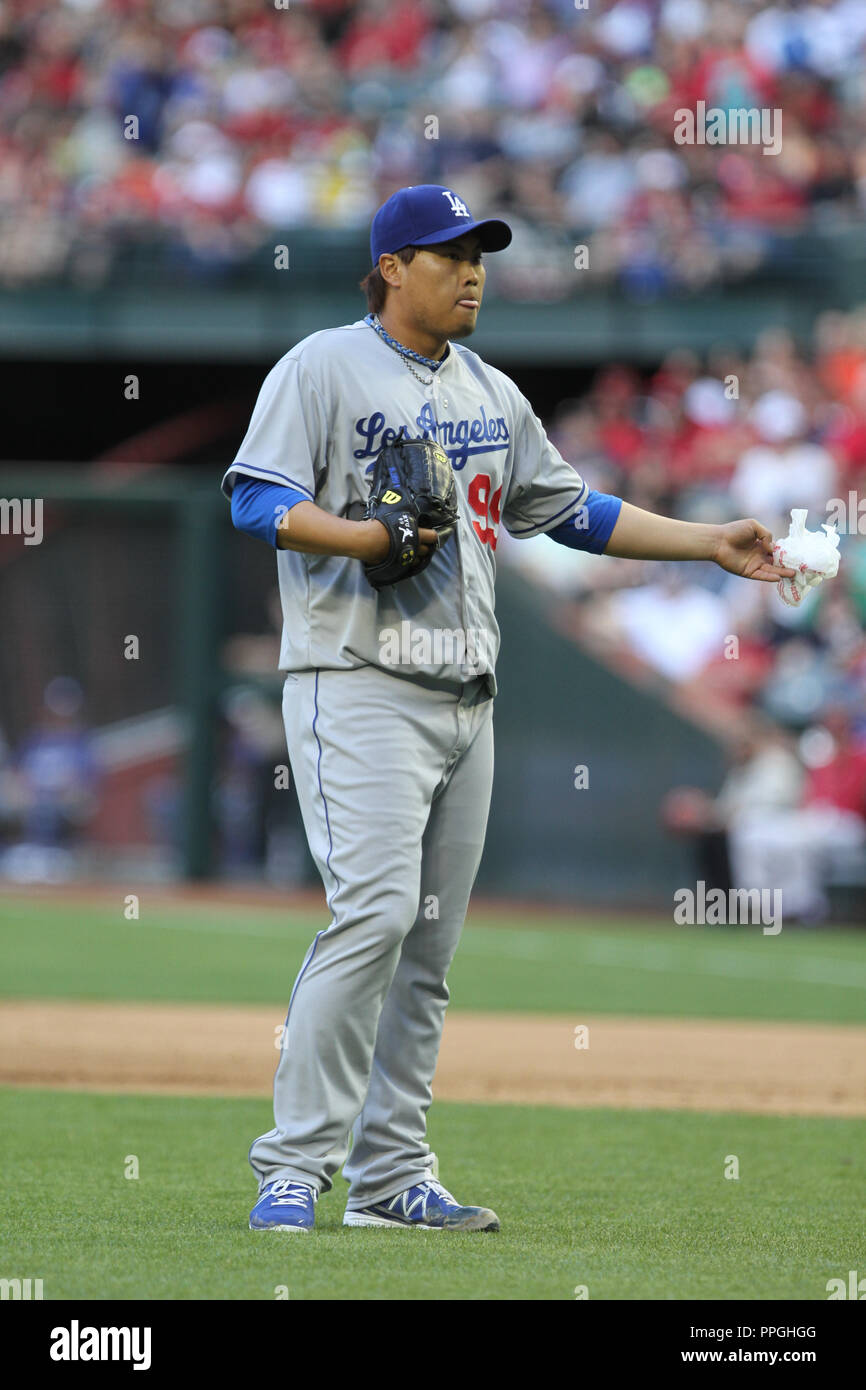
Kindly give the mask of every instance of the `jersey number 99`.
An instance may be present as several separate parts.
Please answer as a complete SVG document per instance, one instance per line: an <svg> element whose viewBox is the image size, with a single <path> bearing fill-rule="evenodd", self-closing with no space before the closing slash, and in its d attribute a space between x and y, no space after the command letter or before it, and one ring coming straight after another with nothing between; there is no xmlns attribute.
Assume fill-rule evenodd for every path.
<svg viewBox="0 0 866 1390"><path fill-rule="evenodd" d="M478 473L472 480L468 488L468 498L470 506L480 519L472 522L474 530L483 544L489 544L494 551L497 543L497 534L500 518L502 488L501 486L491 495L491 480L489 475Z"/></svg>

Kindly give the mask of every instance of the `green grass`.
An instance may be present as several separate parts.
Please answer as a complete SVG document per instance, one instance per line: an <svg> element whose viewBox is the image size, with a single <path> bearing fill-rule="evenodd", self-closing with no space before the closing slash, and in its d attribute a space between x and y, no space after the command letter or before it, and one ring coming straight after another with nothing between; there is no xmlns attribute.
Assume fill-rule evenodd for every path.
<svg viewBox="0 0 866 1390"><path fill-rule="evenodd" d="M674 927L669 923L543 917L505 924L476 912L470 918L449 977L453 1009L567 1012L575 1011L718 1018L783 1019L861 1023L866 1021L866 932L784 930L777 936L763 936L760 927ZM300 962L315 932L327 924L326 914L237 905L184 905L143 894L140 921L125 920L120 890L117 905L3 896L0 900L0 979L6 996L285 1004Z"/></svg>
<svg viewBox="0 0 866 1390"><path fill-rule="evenodd" d="M344 1180L318 1203L318 1230L309 1237L250 1233L245 1226L255 1187L245 1159L249 1140L272 1124L269 1104L257 1101L97 1095L12 1089L0 1091L1 1271L5 1277L43 1278L45 1299L274 1299L277 1286L287 1286L290 1299L573 1299L576 1286L587 1285L590 1299L826 1299L826 1280L864 1269L863 1201L865 1121L650 1112L566 1111L537 1107L437 1104L431 1114L430 1138L439 1155L443 1180L466 1200L493 1205L503 1222L498 1236L343 1229ZM726 1155L739 1157L740 1179L724 1179ZM139 1179L124 1179L124 1164L132 1153L139 1159Z"/></svg>

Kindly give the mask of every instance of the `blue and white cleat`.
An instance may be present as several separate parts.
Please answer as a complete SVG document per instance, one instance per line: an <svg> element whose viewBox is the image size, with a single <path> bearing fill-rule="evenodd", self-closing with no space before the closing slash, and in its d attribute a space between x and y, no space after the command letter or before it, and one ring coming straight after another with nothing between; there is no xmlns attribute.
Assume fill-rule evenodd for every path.
<svg viewBox="0 0 866 1390"><path fill-rule="evenodd" d="M265 1188L250 1215L249 1226L251 1230L275 1230L289 1232L308 1232L315 1227L315 1205L319 1195L312 1187L290 1180L276 1180Z"/></svg>
<svg viewBox="0 0 866 1390"><path fill-rule="evenodd" d="M353 1227L410 1228L427 1230L498 1231L500 1227L499 1219L492 1210L481 1207L460 1205L438 1180L429 1179L404 1191L394 1197L358 1210L346 1210L342 1224Z"/></svg>

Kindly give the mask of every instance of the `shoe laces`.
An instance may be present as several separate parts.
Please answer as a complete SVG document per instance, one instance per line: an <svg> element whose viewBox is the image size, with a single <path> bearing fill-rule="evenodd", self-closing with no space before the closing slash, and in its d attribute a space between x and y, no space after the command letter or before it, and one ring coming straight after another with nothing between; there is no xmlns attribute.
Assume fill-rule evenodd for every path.
<svg viewBox="0 0 866 1390"><path fill-rule="evenodd" d="M276 1205L285 1205L306 1208L311 1198L314 1202L316 1198L315 1190L307 1185L287 1180L277 1180L271 1187L267 1195L269 1201Z"/></svg>
<svg viewBox="0 0 866 1390"><path fill-rule="evenodd" d="M460 1205L450 1192L445 1188L443 1184L436 1179L430 1178L417 1185L424 1193L424 1209L426 1210L428 1195L433 1194L450 1203L457 1209Z"/></svg>

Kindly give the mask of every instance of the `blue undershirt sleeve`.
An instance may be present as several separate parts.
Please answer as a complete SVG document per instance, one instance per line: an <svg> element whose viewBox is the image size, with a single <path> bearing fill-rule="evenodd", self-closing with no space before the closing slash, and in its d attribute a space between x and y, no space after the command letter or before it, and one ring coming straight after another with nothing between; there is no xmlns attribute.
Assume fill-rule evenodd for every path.
<svg viewBox="0 0 866 1390"><path fill-rule="evenodd" d="M299 502L311 500L306 494L294 489L249 477L240 476L236 479L231 495L231 514L234 527L256 538L261 539L276 549L276 529L283 515Z"/></svg>
<svg viewBox="0 0 866 1390"><path fill-rule="evenodd" d="M568 547L598 554L603 553L612 533L622 506L622 498L591 490L582 503L568 519L545 533L555 541Z"/></svg>

